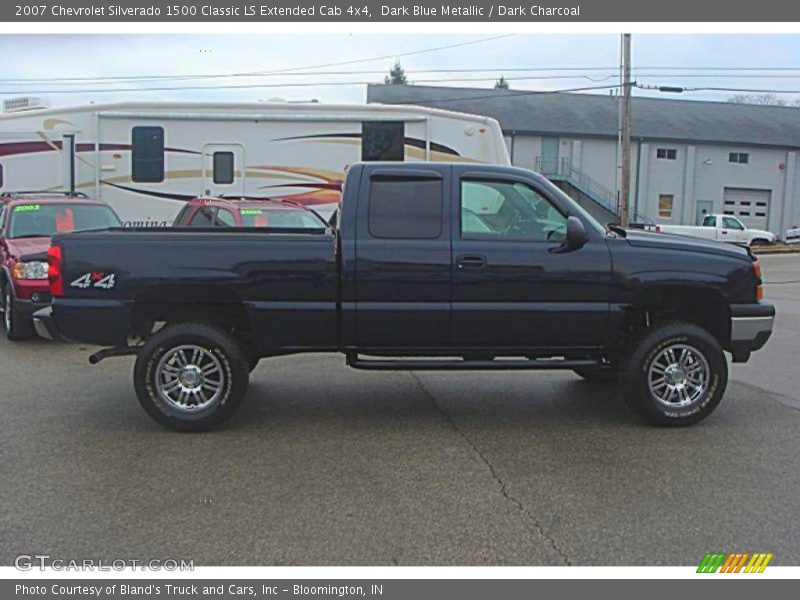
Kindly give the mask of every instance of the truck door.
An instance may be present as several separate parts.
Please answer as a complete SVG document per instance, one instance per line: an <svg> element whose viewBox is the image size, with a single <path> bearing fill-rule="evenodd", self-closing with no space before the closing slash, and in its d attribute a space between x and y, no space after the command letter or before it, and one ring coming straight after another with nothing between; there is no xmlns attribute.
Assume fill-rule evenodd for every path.
<svg viewBox="0 0 800 600"><path fill-rule="evenodd" d="M569 205L544 183L531 179L482 170L473 166L456 166L453 170L461 175L453 178L451 229L453 253L452 338L455 346L484 352L496 347L500 351L592 347L603 344L609 310L611 265L610 256L604 235L586 225L591 240L580 249L562 252Z"/></svg>
<svg viewBox="0 0 800 600"><path fill-rule="evenodd" d="M236 144L209 144L204 146L203 153L203 187L202 194L208 196L241 197L244 193L244 185L245 171L243 146Z"/></svg>
<svg viewBox="0 0 800 600"><path fill-rule="evenodd" d="M450 340L450 307L451 265L448 166L430 165L418 170L396 169L377 165L373 168L366 167L360 183L356 223L356 254L355 263L357 342L360 349L426 349L449 346Z"/></svg>
<svg viewBox="0 0 800 600"><path fill-rule="evenodd" d="M748 235L742 223L736 218L728 216L722 216L720 226L721 224L720 235L721 233L720 241L736 243L748 243Z"/></svg>

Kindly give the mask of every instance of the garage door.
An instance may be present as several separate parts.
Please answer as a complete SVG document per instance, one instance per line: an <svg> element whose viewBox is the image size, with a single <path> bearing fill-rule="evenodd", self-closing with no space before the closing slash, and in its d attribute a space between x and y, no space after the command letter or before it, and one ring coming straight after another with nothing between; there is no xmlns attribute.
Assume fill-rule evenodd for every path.
<svg viewBox="0 0 800 600"><path fill-rule="evenodd" d="M724 214L737 216L747 227L766 230L768 226L768 218L771 192L767 190L758 190L734 188L724 188L724 204L723 208Z"/></svg>

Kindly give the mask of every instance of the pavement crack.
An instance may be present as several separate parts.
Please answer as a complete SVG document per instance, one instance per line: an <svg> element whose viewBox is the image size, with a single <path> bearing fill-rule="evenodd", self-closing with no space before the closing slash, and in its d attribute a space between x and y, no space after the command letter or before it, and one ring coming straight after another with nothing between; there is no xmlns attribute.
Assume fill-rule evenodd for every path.
<svg viewBox="0 0 800 600"><path fill-rule="evenodd" d="M561 559L566 566L573 565L566 553L561 549L556 541L546 530L539 519L515 496L510 493L507 483L500 477L492 463L462 428L459 427L452 417L437 401L435 396L427 388L419 376L413 371L408 371L424 395L428 397L435 409L444 419L458 436L462 439L485 466L496 483L502 496L508 502L529 521L540 536L544 538Z"/></svg>

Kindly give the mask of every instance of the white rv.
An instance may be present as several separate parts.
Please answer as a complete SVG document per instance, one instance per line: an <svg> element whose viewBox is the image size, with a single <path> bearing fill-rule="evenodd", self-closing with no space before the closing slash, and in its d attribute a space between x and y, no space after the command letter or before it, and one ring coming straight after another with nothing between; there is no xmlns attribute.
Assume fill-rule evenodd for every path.
<svg viewBox="0 0 800 600"><path fill-rule="evenodd" d="M73 108L46 108L35 97L6 100L6 110L0 117L0 191L80 191L111 204L127 226L163 226L169 224L185 202L199 195L285 198L311 205L327 214L337 204L346 166L360 160L450 161L511 164L499 124L490 118L412 106L390 105L255 104L211 103L136 103L94 104Z"/></svg>

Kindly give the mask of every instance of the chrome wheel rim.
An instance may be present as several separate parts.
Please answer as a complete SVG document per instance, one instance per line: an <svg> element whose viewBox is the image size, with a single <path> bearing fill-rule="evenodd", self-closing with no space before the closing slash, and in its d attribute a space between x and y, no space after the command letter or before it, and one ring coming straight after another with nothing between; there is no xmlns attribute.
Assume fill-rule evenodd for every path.
<svg viewBox="0 0 800 600"><path fill-rule="evenodd" d="M675 344L662 349L651 362L648 374L648 383L651 395L659 404L671 408L682 408L692 405L704 396L709 385L711 374L708 362L702 353L694 347L684 344Z"/></svg>
<svg viewBox="0 0 800 600"><path fill-rule="evenodd" d="M225 375L219 359L207 349L196 345L182 345L171 349L164 354L157 365L155 374L157 391L160 397L171 406L183 412L196 412L216 402L224 391Z"/></svg>
<svg viewBox="0 0 800 600"><path fill-rule="evenodd" d="M7 292L4 301L4 322L5 332L11 332L12 316L11 312L12 308L11 299L10 293Z"/></svg>

